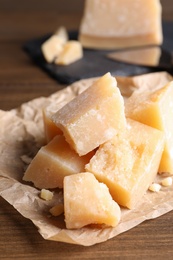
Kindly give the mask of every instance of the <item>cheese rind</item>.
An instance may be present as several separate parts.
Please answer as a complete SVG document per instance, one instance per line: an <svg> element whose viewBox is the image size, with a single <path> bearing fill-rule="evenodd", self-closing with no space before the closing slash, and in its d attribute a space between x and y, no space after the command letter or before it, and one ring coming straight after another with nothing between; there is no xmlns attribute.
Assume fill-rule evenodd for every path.
<svg viewBox="0 0 173 260"><path fill-rule="evenodd" d="M45 146L40 149L28 167L24 175L23 180L33 182L35 187L42 189L61 188L63 188L63 181L65 176L75 174L79 172L84 170L86 162L87 164L94 153L91 153L81 157L73 150L70 147L68 143L67 143L62 135L57 136L50 142Z"/></svg>
<svg viewBox="0 0 173 260"><path fill-rule="evenodd" d="M119 90L117 86L116 80L108 73L107 73L96 81L87 89L75 98L56 113L52 117L52 119L59 129L60 128L63 132L67 141L76 152L80 155L84 155L93 150L101 144L110 139L120 131L125 128L126 122L124 111L124 102Z"/></svg>
<svg viewBox="0 0 173 260"><path fill-rule="evenodd" d="M84 14L81 22L80 29L79 39L84 47L90 48L103 49L111 49L127 47L131 47L145 45L157 44L161 44L163 39L162 32L161 18L161 14L162 8L159 0L90 0L86 0L85 3Z"/></svg>
<svg viewBox="0 0 173 260"><path fill-rule="evenodd" d="M158 129L164 132L165 138L165 146L160 165L159 172L168 172L173 174L173 126L172 122L173 114L173 80L163 87L157 90L143 91L142 90L134 92L134 93L127 101L125 105L126 116L133 119Z"/></svg>
<svg viewBox="0 0 173 260"><path fill-rule="evenodd" d="M112 196L117 203L128 208L134 208L135 206L142 197L155 177L157 173L164 145L164 136L162 132L133 120L127 119L127 128L125 132L100 146L95 155L91 158L90 162L86 166L86 170L92 172L100 182L105 183L108 187Z"/></svg>
<svg viewBox="0 0 173 260"><path fill-rule="evenodd" d="M68 176L64 178L64 208L66 227L69 229L74 229L81 228L87 225L92 224L105 224L109 226L113 226L113 227L117 226L120 220L121 216L121 211L119 206L112 198L106 185L97 181L93 174L86 172L82 172L72 176Z"/></svg>

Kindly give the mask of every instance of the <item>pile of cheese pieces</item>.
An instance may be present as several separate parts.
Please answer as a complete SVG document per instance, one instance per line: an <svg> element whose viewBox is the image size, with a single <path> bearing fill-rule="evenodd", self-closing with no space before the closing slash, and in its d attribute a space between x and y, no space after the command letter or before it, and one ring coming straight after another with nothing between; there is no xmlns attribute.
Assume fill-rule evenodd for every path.
<svg viewBox="0 0 173 260"><path fill-rule="evenodd" d="M59 65L68 65L82 58L83 56L83 50L82 46L80 42L76 40L69 40L68 34L66 28L62 26L54 33L41 45L41 49L44 57L47 62L49 63L53 63Z"/></svg>
<svg viewBox="0 0 173 260"><path fill-rule="evenodd" d="M23 180L32 182L34 186L42 190L42 196L46 199L52 197L51 189L59 188L63 189L64 201L64 205L58 205L51 209L52 215L57 215L64 211L66 227L69 229L76 229L91 224L103 224L114 227L117 226L121 218L121 211L120 207L125 207L131 209L139 202L154 180L158 172L161 173L166 172L173 173L173 126L172 122L173 114L173 81L158 90L154 89L149 91L135 91L125 102L117 85L117 81L110 73L106 73L84 91L51 115L45 107L43 114L47 144L40 149L28 167L24 175ZM169 181L165 181L169 185L173 184Z"/></svg>

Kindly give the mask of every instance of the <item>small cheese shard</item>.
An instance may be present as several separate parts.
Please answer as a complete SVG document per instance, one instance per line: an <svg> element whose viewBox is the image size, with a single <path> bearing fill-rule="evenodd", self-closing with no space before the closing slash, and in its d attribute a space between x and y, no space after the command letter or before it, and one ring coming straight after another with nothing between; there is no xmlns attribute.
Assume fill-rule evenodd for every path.
<svg viewBox="0 0 173 260"><path fill-rule="evenodd" d="M172 178L170 177L166 177L168 178L165 178L161 181L161 185L167 187L171 186L172 184Z"/></svg>
<svg viewBox="0 0 173 260"><path fill-rule="evenodd" d="M159 0L90 0L86 0L85 3L84 14L81 23L80 28L79 39L84 47L90 48L103 49L111 49L137 46L157 44L160 45L163 39L162 32L161 18L161 14L162 8Z"/></svg>
<svg viewBox="0 0 173 260"><path fill-rule="evenodd" d="M133 120L127 119L127 130L121 135L115 137L111 140L101 145L89 162L86 166L86 170L93 173L99 181L105 183L108 187L112 196L117 203L128 208L134 208L137 203L149 187L157 173L164 145L164 136L162 132Z"/></svg>
<svg viewBox="0 0 173 260"><path fill-rule="evenodd" d="M58 135L62 134L62 132L55 124L51 119L50 113L49 115L46 110L43 110L43 118L44 128L46 141L47 143L51 141L56 135Z"/></svg>
<svg viewBox="0 0 173 260"><path fill-rule="evenodd" d="M48 211L53 215L51 216L57 216L61 215L64 211L64 205L62 204L58 204L54 206Z"/></svg>
<svg viewBox="0 0 173 260"><path fill-rule="evenodd" d="M64 207L66 227L69 229L74 229L81 228L87 225L92 224L105 224L109 226L113 226L113 227L117 226L120 220L121 215L121 211L119 206L112 198L106 185L97 181L93 174L86 172L82 172L84 173L79 173L75 175L68 176L64 178Z"/></svg>
<svg viewBox="0 0 173 260"><path fill-rule="evenodd" d="M64 45L62 50L55 60L55 64L62 65L68 65L75 62L83 57L83 48L80 42L79 41L71 40L70 41L66 41L68 42Z"/></svg>
<svg viewBox="0 0 173 260"><path fill-rule="evenodd" d="M173 81L171 81L162 88L158 90L154 91L150 90L151 91L142 91L142 90L134 92L130 98L127 101L125 105L126 116L140 122L158 129L164 132L165 136L165 146L160 165L159 170L160 173L164 172L168 172L173 174L173 126L172 122L173 114Z"/></svg>
<svg viewBox="0 0 173 260"><path fill-rule="evenodd" d="M124 101L117 86L116 79L109 74L111 73L107 73L96 81L87 89L75 98L56 113L51 117L55 123L63 132L67 141L76 152L80 155L84 155L93 150L106 141L111 139L116 134L124 129L126 125L126 121L124 113Z"/></svg>
<svg viewBox="0 0 173 260"><path fill-rule="evenodd" d="M33 182L35 187L42 189L59 188L63 188L63 180L66 175L76 174L77 173L84 170L86 162L87 164L94 153L91 153L81 157L73 150L70 147L68 143L67 143L62 135L57 136L50 142L45 146L40 149L28 167L24 175L23 180Z"/></svg>
<svg viewBox="0 0 173 260"><path fill-rule="evenodd" d="M157 183L152 183L149 187L149 191L155 192L159 192L161 188L161 185Z"/></svg>
<svg viewBox="0 0 173 260"><path fill-rule="evenodd" d="M53 192L50 191L45 189L42 189L40 193L40 197L43 199L47 201L52 200L53 196Z"/></svg>
<svg viewBox="0 0 173 260"><path fill-rule="evenodd" d="M57 35L53 35L45 41L41 46L42 54L43 52L44 57L48 63L50 63L54 61L57 56L61 53L63 49L64 41L61 37L58 37Z"/></svg>

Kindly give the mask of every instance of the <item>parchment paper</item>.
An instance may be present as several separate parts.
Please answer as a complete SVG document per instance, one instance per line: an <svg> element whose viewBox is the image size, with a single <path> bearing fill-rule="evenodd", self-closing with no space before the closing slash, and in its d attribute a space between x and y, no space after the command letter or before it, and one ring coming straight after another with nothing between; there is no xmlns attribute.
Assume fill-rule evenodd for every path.
<svg viewBox="0 0 173 260"><path fill-rule="evenodd" d="M115 228L103 228L95 226L82 228L77 230L66 230L64 222L63 215L56 217L52 217L49 210L52 206L62 202L63 198L63 190L54 190L54 196L52 201L43 201L39 196L40 191L29 184L22 181L23 175L29 161L36 153L41 146L45 144L42 116L42 108L54 102L57 106L62 106L89 86L96 78L86 79L74 83L70 86L53 94L47 98L43 97L38 98L27 103L22 104L21 107L8 111L0 111L0 195L14 207L21 214L33 222L44 239L52 240L88 246L105 241L113 237L134 227L147 219L152 219L160 216L172 210L173 208L173 186L167 188L163 186L159 193L154 193L147 191L134 210L129 210L122 207L122 217L119 225ZM165 72L159 72L157 73L125 78L117 77L118 85L124 97L127 98L136 90L140 88L157 88L161 87L172 79L171 75ZM160 181L162 177L158 175L156 181Z"/></svg>

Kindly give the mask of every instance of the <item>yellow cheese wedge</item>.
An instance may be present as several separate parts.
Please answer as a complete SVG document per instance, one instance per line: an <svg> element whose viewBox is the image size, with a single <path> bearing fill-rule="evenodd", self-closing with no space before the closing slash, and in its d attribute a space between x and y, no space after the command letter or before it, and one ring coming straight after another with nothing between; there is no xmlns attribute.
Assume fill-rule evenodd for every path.
<svg viewBox="0 0 173 260"><path fill-rule="evenodd" d="M156 91L140 91L136 92L127 100L126 105L126 116L158 129L164 132L165 136L165 146L159 169L159 172L168 172L173 174L173 126L172 122L173 118L173 81L167 84L162 88Z"/></svg>
<svg viewBox="0 0 173 260"><path fill-rule="evenodd" d="M33 182L35 187L42 189L59 188L63 188L63 182L64 176L74 174L84 170L86 162L87 164L94 153L91 153L81 157L73 150L69 146L62 135L57 136L50 142L45 146L40 149L28 167L24 175L23 180Z"/></svg>
<svg viewBox="0 0 173 260"><path fill-rule="evenodd" d="M86 0L85 3L84 14L81 23L80 28L79 39L84 47L100 49L111 49L138 46L156 44L161 44L163 39L162 32L161 18L161 14L162 8L159 0L91 0Z"/></svg>
<svg viewBox="0 0 173 260"><path fill-rule="evenodd" d="M83 49L81 43L78 41L73 40L69 40L63 47L62 51L60 53L55 60L55 64L62 65L68 65L82 58L83 56Z"/></svg>
<svg viewBox="0 0 173 260"><path fill-rule="evenodd" d="M121 135L117 136L113 139L100 146L95 155L91 158L90 162L86 166L86 170L92 172L98 180L106 184L108 187L112 196L117 203L128 208L134 208L137 203L144 194L153 180L157 173L164 145L164 136L162 132L156 129L129 119L127 122L127 130Z"/></svg>
<svg viewBox="0 0 173 260"><path fill-rule="evenodd" d="M41 46L42 54L43 52L44 57L48 63L50 63L54 61L57 56L61 53L63 49L64 41L61 37L58 37L57 35L53 35L45 41Z"/></svg>
<svg viewBox="0 0 173 260"><path fill-rule="evenodd" d="M96 81L88 88L83 92L62 108L53 115L52 119L59 129L60 128L63 132L67 141L76 152L80 155L84 155L93 150L101 144L110 139L119 132L125 128L126 122L124 111L124 102L117 85L115 78L110 75L110 73L107 73Z"/></svg>
<svg viewBox="0 0 173 260"><path fill-rule="evenodd" d="M97 181L93 174L88 172L79 173L72 176L73 175L64 177L64 208L66 227L69 229L75 229L83 227L90 224L104 224L115 227L119 223L121 215L120 207L112 198L106 185Z"/></svg>

